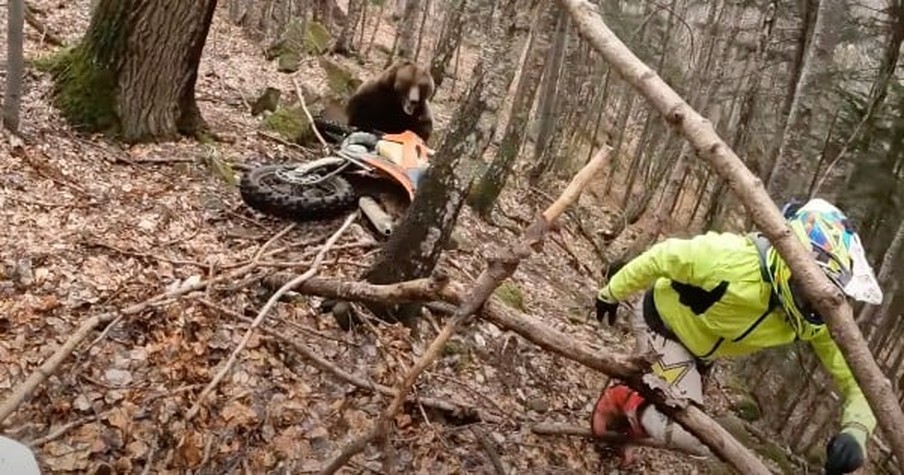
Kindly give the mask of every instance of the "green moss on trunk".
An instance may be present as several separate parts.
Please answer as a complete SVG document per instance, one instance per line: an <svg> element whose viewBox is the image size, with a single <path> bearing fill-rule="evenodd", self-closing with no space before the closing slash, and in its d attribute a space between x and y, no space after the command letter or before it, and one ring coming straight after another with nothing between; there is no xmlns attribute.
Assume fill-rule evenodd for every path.
<svg viewBox="0 0 904 475"><path fill-rule="evenodd" d="M114 71L92 64L90 53L84 42L77 46L61 52L49 61L49 70L55 79L54 93L54 103L66 118L75 128L91 132L116 132L119 127L119 118L117 114L115 101L116 75Z"/></svg>
<svg viewBox="0 0 904 475"><path fill-rule="evenodd" d="M96 6L86 35L77 46L62 51L47 61L48 69L54 77L54 102L67 120L77 128L93 132L116 132L119 128L119 118L116 105L118 70L120 59L125 49L130 28L129 17L134 2L120 0L101 0Z"/></svg>

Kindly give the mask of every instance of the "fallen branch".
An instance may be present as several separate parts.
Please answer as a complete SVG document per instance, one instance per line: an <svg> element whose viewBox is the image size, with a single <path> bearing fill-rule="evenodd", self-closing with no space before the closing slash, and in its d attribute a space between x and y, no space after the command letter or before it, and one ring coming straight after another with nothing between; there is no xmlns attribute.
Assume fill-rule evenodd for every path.
<svg viewBox="0 0 904 475"><path fill-rule="evenodd" d="M342 369L316 353L307 346L281 332L261 326L260 331L284 344L288 345L322 372L331 374L339 380L365 390L391 397L395 397L398 393L395 389L388 386L382 385L363 377L357 376ZM408 401L446 413L457 419L472 420L477 420L489 423L499 423L502 419L478 407L467 407L446 400L420 396L410 396ZM239 313L226 309L219 305L206 299L201 298L196 301L207 307L241 321L252 323L253 319Z"/></svg>
<svg viewBox="0 0 904 475"><path fill-rule="evenodd" d="M32 448L35 448L59 438L75 428L94 421L98 418L92 415L69 422L57 428L53 431L42 437L37 438L27 442L24 444Z"/></svg>
<svg viewBox="0 0 904 475"><path fill-rule="evenodd" d="M324 153L328 154L330 151L330 147L318 129L310 112L307 107L302 90L294 75L291 79L295 88L301 107L310 124L311 128L323 147Z"/></svg>
<svg viewBox="0 0 904 475"><path fill-rule="evenodd" d="M649 438L639 439L630 439L626 436L622 434L614 432L608 432L600 436L594 436L589 427L555 423L542 423L531 426L531 431L539 435L577 436L600 441L614 445L630 445L682 452L688 455L699 456L697 453L685 450L679 447L669 445L664 442Z"/></svg>
<svg viewBox="0 0 904 475"><path fill-rule="evenodd" d="M489 260L487 268L477 278L466 297L460 304L449 321L397 387L398 393L383 413L371 431L351 443L331 462L321 470L320 475L331 475L344 465L350 458L364 450L372 442L383 442L387 437L394 417L399 411L407 395L422 372L438 357L448 341L471 315L475 314L492 295L495 289L515 272L521 260L530 257L540 246L552 224L570 204L576 201L582 191L605 163L611 148L607 146L601 149L588 164L578 172L557 200L538 216L536 221L524 230L521 240L513 245L500 257Z"/></svg>
<svg viewBox="0 0 904 475"><path fill-rule="evenodd" d="M34 7L25 2L25 18L26 22L41 34L41 38L49 44L53 46L63 46L64 44L62 40L57 35L52 32L37 18Z"/></svg>
<svg viewBox="0 0 904 475"><path fill-rule="evenodd" d="M448 276L441 274L436 274L430 277L393 284L371 284L364 282L353 282L327 278L313 277L298 285L294 290L299 293L306 294L313 294L334 299L386 303L406 303L421 302L434 299L445 288L449 281ZM277 288L290 281L292 277L290 273L280 272L265 279L265 285Z"/></svg>
<svg viewBox="0 0 904 475"><path fill-rule="evenodd" d="M273 294L260 311L236 348L230 355L227 361L213 379L202 391L193 405L187 413L185 419L190 420L197 414L203 402L225 376L230 372L242 350L247 346L256 328L260 326L267 314L285 293L316 274L327 253L357 217L357 213L351 213L340 227L327 241L321 248L308 270L283 286ZM282 232L266 243L273 242ZM292 226L286 228L283 232L288 232ZM261 252L265 248L266 244L261 248Z"/></svg>
<svg viewBox="0 0 904 475"><path fill-rule="evenodd" d="M716 172L729 183L732 190L744 205L756 225L766 235L803 287L804 295L825 318L828 328L858 383L896 455L898 466L904 470L904 412L899 404L891 383L878 366L852 317L852 311L840 290L831 283L804 246L789 229L782 214L772 201L760 180L750 172L734 151L718 136L711 123L697 112L660 77L637 57L605 24L597 7L586 0L558 0L570 14L579 33L610 65L620 76L641 94L694 146L698 156L707 161ZM739 452L730 450L721 440L708 439L703 441L743 473L768 473L763 465L747 451ZM701 440L706 439L691 429Z"/></svg>
<svg viewBox="0 0 904 475"><path fill-rule="evenodd" d="M169 300L175 299L218 283L232 281L252 272L257 268L254 264L250 264L209 280L196 282L190 285L185 285L156 295L142 302L132 305L121 310L104 313L87 318L81 324L62 345L19 385L14 390L0 405L0 424L4 421L35 391L37 387L57 371L62 364L89 335L100 325L113 321L122 315L135 315Z"/></svg>

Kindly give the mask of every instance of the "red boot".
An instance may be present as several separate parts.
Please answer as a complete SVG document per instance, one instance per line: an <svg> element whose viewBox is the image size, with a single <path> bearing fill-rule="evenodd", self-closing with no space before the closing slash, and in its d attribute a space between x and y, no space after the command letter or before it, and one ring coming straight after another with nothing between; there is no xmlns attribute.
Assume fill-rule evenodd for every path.
<svg viewBox="0 0 904 475"><path fill-rule="evenodd" d="M630 439L640 439L648 436L640 422L640 411L645 404L645 400L640 394L623 384L618 383L604 389L596 402L591 418L591 430L594 436L598 437L610 432L614 432L626 435ZM633 452L630 447L624 446L622 453L622 465L629 465L634 462Z"/></svg>

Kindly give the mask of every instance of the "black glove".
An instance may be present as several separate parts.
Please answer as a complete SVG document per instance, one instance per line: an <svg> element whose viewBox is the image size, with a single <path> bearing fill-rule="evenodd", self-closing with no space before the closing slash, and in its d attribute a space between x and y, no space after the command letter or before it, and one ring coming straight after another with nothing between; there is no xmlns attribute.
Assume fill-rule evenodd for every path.
<svg viewBox="0 0 904 475"><path fill-rule="evenodd" d="M615 324L616 314L619 304L617 303L608 303L596 297L595 303L596 313L596 318L602 324L604 316L608 316L607 322L610 326Z"/></svg>
<svg viewBox="0 0 904 475"><path fill-rule="evenodd" d="M848 433L842 432L832 438L827 445L827 455L825 467L826 475L838 475L850 473L861 467L864 461L864 456L862 448L854 436Z"/></svg>

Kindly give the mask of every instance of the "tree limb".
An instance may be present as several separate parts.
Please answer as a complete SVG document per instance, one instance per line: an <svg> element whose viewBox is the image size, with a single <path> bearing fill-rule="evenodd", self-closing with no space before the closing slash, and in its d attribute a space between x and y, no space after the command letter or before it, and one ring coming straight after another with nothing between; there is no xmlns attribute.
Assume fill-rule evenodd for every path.
<svg viewBox="0 0 904 475"><path fill-rule="evenodd" d="M467 295L462 301L440 333L431 343L423 355L408 372L397 388L398 393L383 413L371 431L355 440L321 471L321 475L331 475L344 465L350 458L364 450L370 443L385 440L389 433L392 421L400 409L407 395L420 375L440 354L446 343L465 322L467 318L476 313L492 295L495 289L515 272L521 260L530 257L539 247L553 223L569 205L576 201L580 194L594 176L605 164L611 148L606 146L573 178L560 197L541 214L533 224L525 229L520 241L514 244L502 256L490 260L487 267L476 280Z"/></svg>
<svg viewBox="0 0 904 475"><path fill-rule="evenodd" d="M661 449L681 452L693 456L699 456L699 454L682 449L651 438L637 439L630 439L626 436L622 434L614 432L608 432L601 436L594 436L588 427L556 423L540 423L531 427L531 431L539 435L557 435L582 437L594 440L598 440L613 445L631 445Z"/></svg>
<svg viewBox="0 0 904 475"><path fill-rule="evenodd" d="M201 281L188 285L183 285L175 289L158 294L142 302L130 306L118 311L109 312L93 316L85 320L81 324L63 344L0 404L0 422L2 422L14 412L23 401L42 383L58 370L61 365L90 334L100 325L114 321L121 315L135 315L168 300L175 299L217 283L233 281L255 270L258 266L253 263L205 281Z"/></svg>
<svg viewBox="0 0 904 475"><path fill-rule="evenodd" d="M805 296L809 298L826 320L829 331L838 345L877 418L897 457L899 466L904 469L904 414L898 404L891 384L874 360L861 333L852 318L852 312L843 295L820 270L803 245L788 228L783 217L768 195L761 181L748 170L740 159L718 135L709 121L694 110L652 70L633 54L605 24L596 7L586 0L558 0L570 13L580 34L612 67L627 82L640 92L695 148L699 156L708 162L718 174L727 180L733 191L745 206L756 224L774 245L781 256L801 282ZM745 456L729 453L725 444L717 440L706 440L707 444L723 457L731 457L731 462L744 473L767 473L762 465Z"/></svg>
<svg viewBox="0 0 904 475"><path fill-rule="evenodd" d="M239 344L230 355L226 362L210 383L204 388L191 408L186 414L185 419L190 420L198 413L204 400L216 387L223 378L230 372L242 350L247 346L256 328L260 326L267 314L284 294L311 277L317 272L327 253L357 217L357 212L349 215L340 227L326 242L316 256L310 268L304 273L284 285L273 294L260 311L251 325L247 330ZM279 233L261 247L254 259L258 260L259 256L268 245L295 226L289 226L283 231Z"/></svg>

